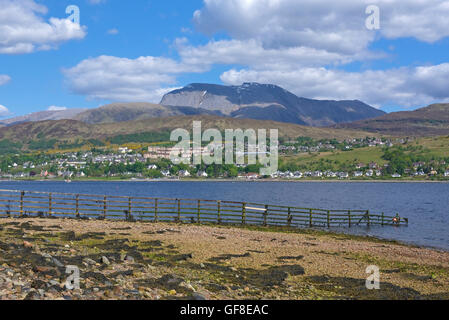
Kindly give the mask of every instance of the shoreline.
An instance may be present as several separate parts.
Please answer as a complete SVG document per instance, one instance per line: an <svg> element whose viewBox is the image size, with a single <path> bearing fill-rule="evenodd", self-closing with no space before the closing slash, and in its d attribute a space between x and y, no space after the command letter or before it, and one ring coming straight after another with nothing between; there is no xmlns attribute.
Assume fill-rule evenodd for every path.
<svg viewBox="0 0 449 320"><path fill-rule="evenodd" d="M422 180L350 180L334 180L330 179L316 180L294 180L272 179L257 179L253 180L243 179L98 179L92 178L94 179L76 179L69 181L72 182L199 182L237 182L258 183L273 182L296 183L432 183L449 184L449 180L438 180L434 181ZM67 182L62 179L36 179L2 180L0 178L0 183L5 182Z"/></svg>
<svg viewBox="0 0 449 320"><path fill-rule="evenodd" d="M0 293L5 299L70 300L130 299L145 300L173 299L214 300L305 300L328 299L430 300L449 299L449 294L446 289L449 284L449 252L417 247L389 241L310 230L298 230L294 232L273 228L178 224L174 223L150 223L89 220L22 218L22 219L0 219L0 256L5 263L0 268L0 277L20 284L2 289L0 283ZM366 268L372 265L378 266L381 273L382 290L363 290L366 279ZM80 290L70 290L64 287L66 265L76 265L81 273ZM22 237L11 237L11 233Z"/></svg>

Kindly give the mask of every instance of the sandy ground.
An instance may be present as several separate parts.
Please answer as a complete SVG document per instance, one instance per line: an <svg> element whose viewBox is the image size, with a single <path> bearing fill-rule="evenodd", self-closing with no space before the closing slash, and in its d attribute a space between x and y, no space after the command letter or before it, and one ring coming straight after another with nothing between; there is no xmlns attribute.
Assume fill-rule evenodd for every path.
<svg viewBox="0 0 449 320"><path fill-rule="evenodd" d="M449 253L372 239L307 230L293 232L283 229L246 228L221 226L205 226L176 224L60 219L1 219L0 242L20 248L25 240L34 246L30 249L41 254L48 247L63 264L91 257L98 264L94 266L79 265L83 272L95 272L105 274L108 280L107 284L82 279L82 289L75 294L66 290L51 294L47 298L45 292L38 292L37 299L69 297L79 299L109 298L114 299L173 299L177 298L238 299L449 299ZM36 268L37 261L28 261L24 251L20 268L4 246L0 251L0 263L20 274L26 283L27 270ZM380 290L366 290L367 266L376 265L380 271ZM21 295L3 290L4 298L24 298L31 293L22 286ZM132 276L117 277L113 272L127 267L137 270ZM183 289L169 285L168 277L179 277ZM141 294L133 297L122 292L125 287ZM114 262L106 267L100 261L104 255ZM134 264L126 265L126 253L133 256Z"/></svg>

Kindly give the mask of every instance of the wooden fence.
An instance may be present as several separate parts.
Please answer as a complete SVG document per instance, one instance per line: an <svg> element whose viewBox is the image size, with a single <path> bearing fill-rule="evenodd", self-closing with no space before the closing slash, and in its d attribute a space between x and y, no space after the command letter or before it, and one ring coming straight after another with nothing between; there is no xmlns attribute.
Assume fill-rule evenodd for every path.
<svg viewBox="0 0 449 320"><path fill-rule="evenodd" d="M108 196L9 190L0 190L0 217L25 217L29 216L48 217L61 217L109 219L137 221L200 223L231 224L298 227L322 227L329 228L333 227L372 226L401 226L408 225L408 219L397 216L388 216L384 214L374 214L367 210L327 210L241 202L194 199L183 199L113 196Z"/></svg>

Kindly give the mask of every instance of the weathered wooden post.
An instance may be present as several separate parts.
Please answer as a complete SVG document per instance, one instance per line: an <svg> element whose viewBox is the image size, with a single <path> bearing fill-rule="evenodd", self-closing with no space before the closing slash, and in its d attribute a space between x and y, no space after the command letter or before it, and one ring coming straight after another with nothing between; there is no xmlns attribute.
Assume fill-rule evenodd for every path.
<svg viewBox="0 0 449 320"><path fill-rule="evenodd" d="M131 220L132 214L132 198L130 197L128 197L128 210L126 219L129 220Z"/></svg>
<svg viewBox="0 0 449 320"><path fill-rule="evenodd" d="M262 218L264 218L263 225L265 228L267 225L267 221L269 209L269 206L267 205L265 205L264 217Z"/></svg>
<svg viewBox="0 0 449 320"><path fill-rule="evenodd" d="M309 227L312 228L313 226L313 209L310 209L309 218Z"/></svg>
<svg viewBox="0 0 449 320"><path fill-rule="evenodd" d="M104 219L106 219L107 215L107 198L105 195L104 200L103 215Z"/></svg>
<svg viewBox="0 0 449 320"><path fill-rule="evenodd" d="M52 193L49 193L49 208L48 213L50 217L52 214Z"/></svg>
<svg viewBox="0 0 449 320"><path fill-rule="evenodd" d="M179 198L177 201L178 208L177 209L177 221L178 223L181 222L181 201Z"/></svg>
<svg viewBox="0 0 449 320"><path fill-rule="evenodd" d="M384 212L382 212L382 216L381 217L382 221L381 222L381 226L384 226Z"/></svg>
<svg viewBox="0 0 449 320"><path fill-rule="evenodd" d="M350 229L352 225L351 216L351 210L348 210L348 221L349 227Z"/></svg>
<svg viewBox="0 0 449 320"><path fill-rule="evenodd" d="M158 199L155 199L155 221L157 224L158 220Z"/></svg>
<svg viewBox="0 0 449 320"><path fill-rule="evenodd" d="M79 208L79 196L77 193L76 198L76 207L75 209L76 213L76 217L78 218L80 217Z"/></svg>
<svg viewBox="0 0 449 320"><path fill-rule="evenodd" d="M330 216L330 211L328 211L327 214L327 223L329 229L331 227Z"/></svg>
<svg viewBox="0 0 449 320"><path fill-rule="evenodd" d="M201 200L198 200L197 216L197 221L199 225L201 222Z"/></svg>
<svg viewBox="0 0 449 320"><path fill-rule="evenodd" d="M287 221L287 225L290 229L291 226L292 220L291 210L291 207L288 207L288 214Z"/></svg>
<svg viewBox="0 0 449 320"><path fill-rule="evenodd" d="M218 224L221 224L221 201L217 201L217 220Z"/></svg>
<svg viewBox="0 0 449 320"><path fill-rule="evenodd" d="M242 225L245 225L246 223L246 203L242 203Z"/></svg>
<svg viewBox="0 0 449 320"><path fill-rule="evenodd" d="M366 213L367 219L367 225L369 228L370 224L370 212L368 209Z"/></svg>
<svg viewBox="0 0 449 320"><path fill-rule="evenodd" d="M20 217L23 217L24 212L23 207L24 196L25 192L23 191L21 192L20 201Z"/></svg>

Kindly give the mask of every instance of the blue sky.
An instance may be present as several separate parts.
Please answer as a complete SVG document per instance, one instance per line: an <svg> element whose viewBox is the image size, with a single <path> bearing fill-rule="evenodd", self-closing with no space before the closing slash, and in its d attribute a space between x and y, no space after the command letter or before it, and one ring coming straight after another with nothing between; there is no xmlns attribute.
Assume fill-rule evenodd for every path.
<svg viewBox="0 0 449 320"><path fill-rule="evenodd" d="M261 0L257 2L248 0L191 0L187 1L109 0L0 0L0 104L3 117L45 110L51 106L71 108L89 108L115 101L145 101L158 103L162 93L195 82L203 82L236 85L249 80L280 85L300 96L322 99L359 99L386 111L408 110L449 99L449 1L430 0L424 8L421 0L411 0L405 6L403 1L376 1L342 0L339 5L321 0ZM380 30L367 30L365 7L374 2L380 9ZM65 11L70 4L80 8L80 25L62 25L50 19L65 20L68 16Z"/></svg>

